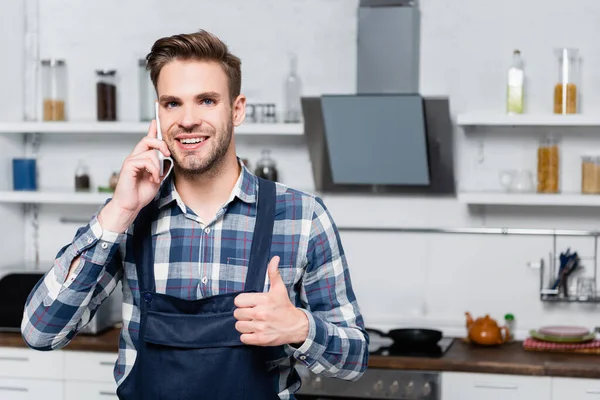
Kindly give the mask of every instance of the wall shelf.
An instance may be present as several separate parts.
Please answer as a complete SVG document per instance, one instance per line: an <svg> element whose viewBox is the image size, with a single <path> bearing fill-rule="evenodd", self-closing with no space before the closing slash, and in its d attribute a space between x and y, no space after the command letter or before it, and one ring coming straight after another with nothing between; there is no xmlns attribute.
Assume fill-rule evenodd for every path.
<svg viewBox="0 0 600 400"><path fill-rule="evenodd" d="M42 204L80 205L95 205L100 206L104 204L106 200L112 196L112 193L96 192L79 192L61 191L58 190L54 191L0 191L0 203Z"/></svg>
<svg viewBox="0 0 600 400"><path fill-rule="evenodd" d="M457 195L458 200L463 204L474 205L507 205L530 206L571 206L600 207L600 195L562 194L528 194L497 192L462 192Z"/></svg>
<svg viewBox="0 0 600 400"><path fill-rule="evenodd" d="M0 133L10 134L29 133L56 134L106 134L110 133L115 134L146 135L149 125L147 122L98 122L94 121L86 122L68 121L70 122L0 122ZM304 129L303 124L267 123L245 123L235 129L235 133L239 135L267 135L290 136L300 136L304 134Z"/></svg>
<svg viewBox="0 0 600 400"><path fill-rule="evenodd" d="M600 116L596 115L589 115L575 114L567 115L545 114L525 114L513 116L499 113L467 113L458 115L456 121L457 125L462 126L538 126L571 127L600 126Z"/></svg>

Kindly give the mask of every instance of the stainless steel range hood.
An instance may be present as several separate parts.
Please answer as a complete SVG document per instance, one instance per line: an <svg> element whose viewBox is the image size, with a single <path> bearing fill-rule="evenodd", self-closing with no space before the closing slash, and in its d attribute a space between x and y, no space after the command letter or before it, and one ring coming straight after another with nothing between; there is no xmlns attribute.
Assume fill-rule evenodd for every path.
<svg viewBox="0 0 600 400"><path fill-rule="evenodd" d="M316 189L322 192L331 192L455 194L452 151L453 145L448 100L444 98L423 98L419 93L419 11L415 2L408 0L361 0L358 16L357 71L357 95L326 94L319 97L304 97L302 101L305 129Z"/></svg>

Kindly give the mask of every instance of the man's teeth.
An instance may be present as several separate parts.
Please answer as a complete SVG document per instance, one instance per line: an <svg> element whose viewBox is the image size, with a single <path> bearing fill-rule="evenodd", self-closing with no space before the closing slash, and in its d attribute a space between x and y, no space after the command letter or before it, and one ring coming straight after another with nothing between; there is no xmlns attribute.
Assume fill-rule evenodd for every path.
<svg viewBox="0 0 600 400"><path fill-rule="evenodd" d="M194 138L184 139L180 139L181 143L186 144L193 144L202 142L206 139L203 137L201 138Z"/></svg>

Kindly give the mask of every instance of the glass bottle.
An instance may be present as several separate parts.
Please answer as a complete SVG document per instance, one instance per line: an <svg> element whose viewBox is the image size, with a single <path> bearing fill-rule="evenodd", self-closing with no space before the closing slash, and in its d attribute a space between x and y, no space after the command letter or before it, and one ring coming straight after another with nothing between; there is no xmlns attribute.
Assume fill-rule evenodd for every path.
<svg viewBox="0 0 600 400"><path fill-rule="evenodd" d="M557 141L553 136L548 136L541 139L538 149L537 170L537 178L538 182L537 193L559 193L559 175L560 171L559 160L559 146Z"/></svg>
<svg viewBox="0 0 600 400"><path fill-rule="evenodd" d="M516 323L514 315L510 313L508 313L504 316L505 322L505 324L509 331L509 341L512 341L511 342L515 340L515 337Z"/></svg>
<svg viewBox="0 0 600 400"><path fill-rule="evenodd" d="M559 70L558 81L555 86L554 91L554 114L574 114L578 112L578 105L577 99L579 95L578 78L578 49L563 48L556 51L559 63Z"/></svg>
<svg viewBox="0 0 600 400"><path fill-rule="evenodd" d="M290 57L290 69L285 84L285 96L284 119L284 123L297 123L301 121L301 81L297 73L297 57L293 53Z"/></svg>
<svg viewBox="0 0 600 400"><path fill-rule="evenodd" d="M513 50L513 59L512 64L508 71L507 100L507 112L509 115L522 114L524 109L524 72L523 61L519 50Z"/></svg>
<svg viewBox="0 0 600 400"><path fill-rule="evenodd" d="M154 119L155 103L157 99L155 90L150 76L150 72L146 69L147 61L144 59L140 59L138 63L139 77L139 91L140 113L140 121L148 122Z"/></svg>
<svg viewBox="0 0 600 400"><path fill-rule="evenodd" d="M262 151L262 157L258 161L255 170L255 175L264 179L274 181L278 181L278 172L275 161L270 157L270 150L266 149Z"/></svg>
<svg viewBox="0 0 600 400"><path fill-rule="evenodd" d="M66 64L64 60L52 59L46 59L41 61L42 69L42 86L43 108L43 121L66 121L65 111L66 97Z"/></svg>
<svg viewBox="0 0 600 400"><path fill-rule="evenodd" d="M97 117L98 121L117 121L116 108L116 70L96 70L97 78Z"/></svg>
<svg viewBox="0 0 600 400"><path fill-rule="evenodd" d="M75 173L75 191L90 191L90 179L88 169L83 160L79 160Z"/></svg>

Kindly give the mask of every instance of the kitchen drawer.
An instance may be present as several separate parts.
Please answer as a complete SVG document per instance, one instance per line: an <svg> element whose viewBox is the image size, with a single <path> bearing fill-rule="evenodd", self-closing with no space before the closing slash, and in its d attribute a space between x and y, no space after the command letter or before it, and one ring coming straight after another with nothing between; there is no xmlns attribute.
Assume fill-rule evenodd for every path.
<svg viewBox="0 0 600 400"><path fill-rule="evenodd" d="M64 357L62 351L40 351L24 348L18 348L0 347L0 377L15 378L26 378L53 379L62 380L64 376Z"/></svg>
<svg viewBox="0 0 600 400"><path fill-rule="evenodd" d="M37 400L41 399L48 400L63 400L63 382L50 380L28 379L0 378L0 399L5 400Z"/></svg>
<svg viewBox="0 0 600 400"><path fill-rule="evenodd" d="M86 381L108 383L114 383L114 377L113 373L114 367L117 357L117 353L105 353L77 351L69 351L65 353L65 379L68 381L76 380L77 381Z"/></svg>
<svg viewBox="0 0 600 400"><path fill-rule="evenodd" d="M116 390L117 388L116 383L111 384L107 383L89 382L65 382L65 395L64 400L109 400L113 399L117 400Z"/></svg>
<svg viewBox="0 0 600 400"><path fill-rule="evenodd" d="M522 376L493 374L463 373L445 372L442 375L442 400L504 400L508 399L515 400L551 400L551 378L547 377Z"/></svg>
<svg viewBox="0 0 600 400"><path fill-rule="evenodd" d="M555 400L565 399L572 400L587 400L600 399L600 380L596 379L564 378L552 378L552 399Z"/></svg>

